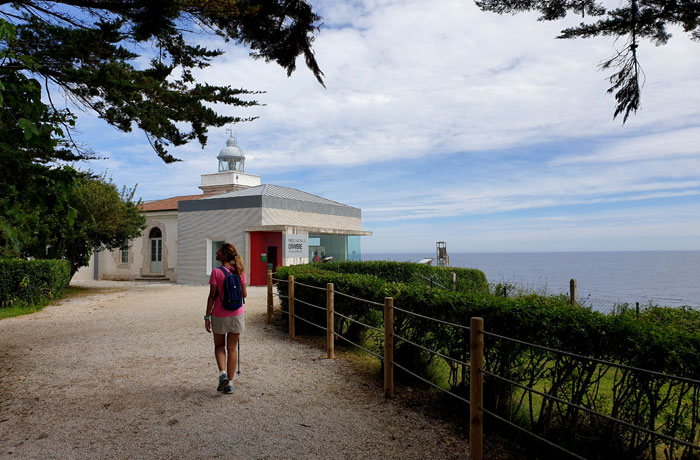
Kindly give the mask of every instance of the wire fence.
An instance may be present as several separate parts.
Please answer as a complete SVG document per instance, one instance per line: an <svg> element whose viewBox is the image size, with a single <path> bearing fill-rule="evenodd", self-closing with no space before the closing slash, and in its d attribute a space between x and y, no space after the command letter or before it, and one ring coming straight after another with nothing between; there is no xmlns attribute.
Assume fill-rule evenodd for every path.
<svg viewBox="0 0 700 460"><path fill-rule="evenodd" d="M669 458L673 458L673 445L683 446L692 451L700 452L700 445L666 434L660 431L669 428L666 422L658 424L656 418L669 417L669 413L650 416L650 428L615 417L583 405L584 398L580 398L581 403L575 403L558 396L556 391L552 391L555 385L550 386L548 390L544 388L540 390L531 385L529 386L489 371L482 368L483 374L492 378L520 389L529 395L536 395L544 399L620 426L630 429L634 432L649 435L652 439L651 448L656 450L656 440L661 439L667 441L671 447L671 455L667 449L665 455ZM645 376L641 379L657 383L657 387L677 385L678 383L692 385L697 390L700 386L700 381L680 376L677 376L580 355L527 342L484 331L480 331L483 335L500 340L507 341L549 353L553 353L563 357L572 358L599 370L598 380L601 381L610 368ZM584 458L557 444L557 449L566 452L575 458ZM524 428L516 425L512 421L497 417L504 423L522 430ZM679 399L672 404L682 404L682 392L675 392ZM536 438L545 440L535 433L530 433ZM645 401L651 406L655 405L655 401ZM696 436L693 428L691 436L693 440ZM693 403L697 408L697 401L694 395ZM615 373L615 381L620 382ZM595 391L601 390L599 385ZM673 395L670 390L667 395ZM651 458L657 458L654 453ZM679 458L686 458L684 454ZM649 420L643 417L640 419ZM677 430L682 432L686 430ZM550 441L546 442L551 445Z"/></svg>
<svg viewBox="0 0 700 460"><path fill-rule="evenodd" d="M384 308L384 304L377 302L365 299L363 299L350 295L349 295L337 290L335 290L335 294L338 295L352 299L357 301L363 303L380 307Z"/></svg>
<svg viewBox="0 0 700 460"><path fill-rule="evenodd" d="M432 287L437 286L443 289L447 289L444 285L437 281L435 278L427 277L419 273L416 273L419 277L429 284Z"/></svg>
<svg viewBox="0 0 700 460"><path fill-rule="evenodd" d="M385 304L336 291L331 283L325 288L288 280L274 280L270 281L287 282L290 295L272 294L292 306L296 303L327 313L326 327L290 311L290 332L296 318L328 333L329 358L334 340L338 339L377 358L385 365L385 394L393 396L393 368L397 369L453 398L469 405L472 424L484 414L573 458L584 459L580 451L586 447L560 433L557 439L548 439L548 434L554 432L553 423L577 432L577 423L585 429L597 430L594 420L601 420L618 435L639 439L645 436L650 440L644 446L656 456L656 450L663 449L667 458L686 458L687 453L700 453L697 437L700 432L700 380L659 372L548 347L410 311L393 305L393 299L385 299ZM453 356L452 350L437 350L397 332L394 325L394 313L412 317L470 336L471 346L468 360ZM470 399L436 383L411 366L393 359L395 340L449 363L455 369L461 367L462 384L469 372ZM334 299L336 295L355 305L384 308L384 329L334 310ZM509 362L483 364L484 337L529 350L526 355L520 352ZM355 341L334 330L338 319L362 328L377 337L384 333L384 353L379 352L361 341ZM491 392L500 396L489 403L492 407L484 407L482 376L510 387L509 394L504 393L497 384ZM292 294L294 285L327 293L327 306L320 306L301 298L304 292ZM540 399L539 415L533 413L533 396ZM630 420L624 419L635 407L642 411ZM611 400L606 399L604 384L612 388ZM482 458L480 453L472 451L470 456L475 460ZM530 400L529 410L523 411L523 402ZM486 347L487 351L499 348L494 344ZM687 434L687 439L678 438L677 433ZM643 386L629 393L633 385ZM481 351L473 345L482 342ZM679 447L686 449L676 457ZM521 414L515 422L513 414ZM629 430L623 433L616 426ZM587 387L574 379L588 383ZM547 413L554 416L544 420ZM479 444L470 439L470 444ZM475 432L472 425L472 439Z"/></svg>
<svg viewBox="0 0 700 460"><path fill-rule="evenodd" d="M617 312L634 309L640 312L651 306L663 306L676 307L687 306L700 310L700 302L686 298L680 295L666 294L653 295L646 293L637 293L628 291L620 292L604 289L579 286L577 290L577 303L582 306L588 307L604 313ZM560 283L544 282L533 282L501 281L497 283L490 283L491 292L510 297L526 294L534 294L546 296L557 295L571 296L571 286L566 286Z"/></svg>

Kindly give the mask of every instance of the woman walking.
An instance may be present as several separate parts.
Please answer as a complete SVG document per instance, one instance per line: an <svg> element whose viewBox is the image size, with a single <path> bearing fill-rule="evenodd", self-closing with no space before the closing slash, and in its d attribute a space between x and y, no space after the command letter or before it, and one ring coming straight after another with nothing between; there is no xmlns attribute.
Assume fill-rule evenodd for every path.
<svg viewBox="0 0 700 460"><path fill-rule="evenodd" d="M233 387L231 383L237 364L237 358L236 353L240 335L245 329L244 305L235 310L226 310L221 303L224 296L224 281L228 273L237 273L241 280L241 288L243 299L247 296L244 262L233 244L226 243L216 252L216 259L222 263L222 267L212 270L209 283L210 287L205 316L205 329L209 332L213 332L216 361L220 375L217 390L229 394L233 393Z"/></svg>

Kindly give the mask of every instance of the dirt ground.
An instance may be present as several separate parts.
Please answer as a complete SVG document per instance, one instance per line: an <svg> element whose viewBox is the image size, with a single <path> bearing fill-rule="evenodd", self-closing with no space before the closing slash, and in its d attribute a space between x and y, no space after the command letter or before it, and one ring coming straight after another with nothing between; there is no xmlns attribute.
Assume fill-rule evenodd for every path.
<svg viewBox="0 0 700 460"><path fill-rule="evenodd" d="M105 289L102 293L69 299L34 314L0 321L0 458L13 459L181 458L308 459L437 459L468 458L468 445L463 433L404 403L400 395L392 401L384 398L381 383L358 372L357 365L343 359L325 360L323 348L291 341L283 329L265 324L265 288L250 288L246 312L247 329L241 340L241 375L235 379L233 396L216 392L217 370L213 356L213 341L202 325L208 287L110 282L85 282L80 284Z"/></svg>

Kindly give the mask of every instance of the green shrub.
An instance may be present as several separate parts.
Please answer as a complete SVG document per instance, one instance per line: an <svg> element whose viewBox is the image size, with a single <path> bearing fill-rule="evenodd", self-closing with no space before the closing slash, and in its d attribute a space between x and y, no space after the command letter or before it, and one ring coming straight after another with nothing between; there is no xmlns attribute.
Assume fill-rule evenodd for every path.
<svg viewBox="0 0 700 460"><path fill-rule="evenodd" d="M13 305L33 305L56 297L68 286L71 276L69 262L64 260L32 260L10 259L0 259L0 306Z"/></svg>
<svg viewBox="0 0 700 460"><path fill-rule="evenodd" d="M315 265L320 269L342 273L370 275L389 281L411 284L417 284L435 287L443 287L447 289L451 289L452 272L456 274L456 290L460 292L481 293L489 293L488 281L481 270L453 267L438 267L427 265L407 262L377 261L358 262L354 261L345 261L320 264Z"/></svg>
<svg viewBox="0 0 700 460"><path fill-rule="evenodd" d="M297 283L325 288L332 281L337 291L382 304L385 296L395 298L395 362L426 378L430 364L438 358L399 339L403 337L422 346L463 362L469 361L469 333L462 328L426 320L407 313L412 312L451 323L468 326L471 317L483 317L486 332L542 346L638 368L700 380L700 313L690 309L647 308L638 315L628 310L612 314L605 314L570 304L566 295L546 296L531 294L509 298L478 292L457 292L431 288L422 283L415 282L409 264L349 263L279 267L277 278L295 277L295 297L325 308L326 293ZM700 430L700 385L572 357L486 335L485 367L487 371L570 402L631 423L695 442ZM515 414L532 430L590 458L646 458L660 449L667 449L669 458L686 458L687 450L649 435L529 393L501 380L487 375L484 386L486 407L504 416ZM335 293L336 312L372 326L383 329L382 307L356 301ZM467 382L460 365L446 361L450 369L449 383L453 392L465 394ZM295 313L325 328L325 312L295 302ZM336 331L349 332L357 340L378 337L363 327L356 327L336 318ZM363 344L378 354L383 355L381 339ZM287 283L277 285L281 294L287 295ZM352 268L359 273L345 273Z"/></svg>
<svg viewBox="0 0 700 460"><path fill-rule="evenodd" d="M295 297L301 299L305 302L324 308L326 304L326 289L327 283L334 283L334 289L339 292L380 303L384 303L384 281L371 276L332 272L321 270L310 264L290 267L277 267L277 278L286 280L289 275L295 275ZM363 304L342 295L336 293L334 305L335 311L343 315L376 327L381 327L383 323L383 314L381 308L367 304ZM296 322L296 329L299 334L326 334L320 327L326 327L326 312L306 305L300 302L295 302L295 315L300 317L318 326L314 327L303 321ZM335 330L343 335L347 339L357 343L365 338L366 328L346 319L336 316ZM280 282L277 287L284 296L288 295L288 286L286 282ZM298 283L311 285L324 288L322 290L314 289L303 286ZM286 299L282 299L282 306L286 312L287 306Z"/></svg>

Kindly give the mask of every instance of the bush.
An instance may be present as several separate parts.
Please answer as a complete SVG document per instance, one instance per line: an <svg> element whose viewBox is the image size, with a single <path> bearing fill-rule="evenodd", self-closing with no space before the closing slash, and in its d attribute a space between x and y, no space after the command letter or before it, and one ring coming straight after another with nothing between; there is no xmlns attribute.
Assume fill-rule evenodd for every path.
<svg viewBox="0 0 700 460"><path fill-rule="evenodd" d="M0 259L0 306L15 305L34 305L55 298L68 286L71 277L69 261L63 260L32 260L10 259Z"/></svg>
<svg viewBox="0 0 700 460"><path fill-rule="evenodd" d="M471 317L483 317L486 332L605 361L700 380L700 313L690 309L648 308L639 314L624 309L616 314L605 314L570 304L567 295L547 296L531 294L508 298L480 292L457 292L431 288L422 283L397 281L414 279L409 264L343 262L338 264L317 264L278 268L277 277L283 279L294 274L295 282L325 288L319 290L295 284L295 297L325 308L326 283L333 282L337 291L382 304L385 296L395 298L395 362L422 376L429 377L428 366L437 358L403 341L401 337L460 361L469 361L469 334L465 329L416 317L398 309L456 324L468 326ZM694 441L700 428L699 410L700 384L608 365L560 354L487 335L485 365L487 371L556 397L639 426L661 430L664 434ZM516 414L528 428L590 458L647 458L651 451L666 448L670 458L685 458L687 449L553 401L524 391L487 374L484 387L486 408L506 416ZM353 300L335 293L336 312L378 328L383 328L382 308ZM449 384L452 390L463 394L466 390L463 371L458 364L445 360L450 372ZM296 313L325 328L325 312L295 302ZM348 332L358 341L371 336L364 327L358 327L336 317L336 332ZM379 355L383 354L381 339L363 344ZM281 294L288 295L287 283L277 285ZM351 267L361 273L346 273Z"/></svg>
<svg viewBox="0 0 700 460"><path fill-rule="evenodd" d="M370 275L389 281L411 284L416 284L451 289L452 272L456 274L456 292L475 293L489 293L488 281L481 270L453 267L436 267L428 265L407 262L377 261L358 262L354 261L344 261L319 264L315 265L318 269L343 273Z"/></svg>
<svg viewBox="0 0 700 460"><path fill-rule="evenodd" d="M334 289L339 292L380 303L384 302L385 281L372 276L333 272L319 269L311 265L301 265L290 267L278 267L276 276L280 279L286 279L290 275L295 275L295 297L299 298L308 303L324 308L326 304L326 294L325 289L328 283L334 283ZM334 305L335 311L343 315L376 327L383 327L383 313L380 307L369 304L360 304L356 301L342 295L336 294ZM300 317L318 326L314 327L303 321L296 322L296 329L298 333L303 335L326 334L320 327L326 327L326 312L306 305L300 302L295 302L295 315ZM349 340L354 342L363 340L366 335L366 329L349 320L336 316L335 330ZM288 295L288 283L280 282L277 287L284 296ZM297 283L317 286L323 288L322 290L305 287ZM288 307L286 299L282 299L282 308L286 311Z"/></svg>

